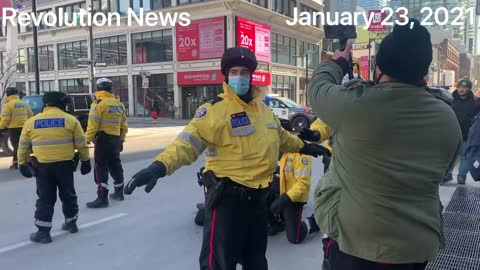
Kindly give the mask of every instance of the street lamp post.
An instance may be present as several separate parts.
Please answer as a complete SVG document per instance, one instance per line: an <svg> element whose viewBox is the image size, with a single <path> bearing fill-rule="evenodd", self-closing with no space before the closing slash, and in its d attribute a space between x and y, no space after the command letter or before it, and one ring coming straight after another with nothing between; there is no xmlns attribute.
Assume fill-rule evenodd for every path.
<svg viewBox="0 0 480 270"><path fill-rule="evenodd" d="M40 84L39 73L38 52L38 33L36 24L34 22L33 27L33 40L34 46L33 44L34 54L34 64L35 76L36 94L39 95L40 93ZM32 0L32 13L37 17L36 0Z"/></svg>
<svg viewBox="0 0 480 270"><path fill-rule="evenodd" d="M90 79L91 87L92 94L95 90L95 85L94 80L95 82L94 73L94 67L95 63L94 54L93 44L94 46L93 35L93 23L91 23L89 27L89 40L90 60L90 75L91 81ZM93 0L90 0L90 16L92 19L93 21Z"/></svg>

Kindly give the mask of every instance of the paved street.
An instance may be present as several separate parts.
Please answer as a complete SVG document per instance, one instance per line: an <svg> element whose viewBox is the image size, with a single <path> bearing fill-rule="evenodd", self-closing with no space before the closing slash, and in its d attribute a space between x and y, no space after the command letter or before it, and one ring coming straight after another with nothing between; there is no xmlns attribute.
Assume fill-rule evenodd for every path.
<svg viewBox="0 0 480 270"><path fill-rule="evenodd" d="M33 215L36 197L34 180L24 178L16 171L7 170L11 159L0 153L0 212L1 216L0 229L0 269L50 269L89 270L102 269L140 269L144 270L151 269L198 269L198 256L201 243L202 228L194 224L195 204L203 199L201 190L196 181L196 171L202 166L203 157L189 167L184 167L171 176L161 179L153 191L148 195L140 188L122 202L111 201L110 207L105 209L87 209L85 203L96 198L96 188L92 174L85 176L76 173L76 186L80 209L79 225L80 229L79 233L72 235L62 232L60 227L63 220L60 201L57 201L54 219L53 242L47 245L32 243L28 240L29 233L35 231ZM124 161L125 179L127 180L137 171L148 165L153 157L161 151L183 129L181 125L166 127L151 122L146 128L140 128L141 124L132 125L122 156ZM268 256L270 269L293 269L316 270L321 268L322 254L320 234L311 235L303 244L295 246L288 243L283 233L269 238ZM320 159L316 159L313 174L312 192L323 171L323 166ZM443 202L447 203L456 186L452 184L441 188ZM306 206L304 213L309 216L312 211L311 203ZM469 179L468 185L474 183Z"/></svg>

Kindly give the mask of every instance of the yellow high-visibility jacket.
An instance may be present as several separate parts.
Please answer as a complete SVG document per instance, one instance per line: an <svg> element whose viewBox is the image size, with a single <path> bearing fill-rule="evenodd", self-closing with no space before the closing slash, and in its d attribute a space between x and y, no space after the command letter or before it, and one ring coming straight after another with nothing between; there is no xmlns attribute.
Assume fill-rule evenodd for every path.
<svg viewBox="0 0 480 270"><path fill-rule="evenodd" d="M297 153L284 153L280 160L280 194L286 193L293 202L300 202L307 203L309 199L311 179L312 169L312 156L304 155Z"/></svg>
<svg viewBox="0 0 480 270"><path fill-rule="evenodd" d="M32 117L33 113L27 103L21 100L18 95L14 95L6 97L6 101L3 109L1 114L0 125L0 129L11 128L22 128L25 122L28 118Z"/></svg>
<svg viewBox="0 0 480 270"><path fill-rule="evenodd" d="M182 166L192 164L206 149L206 160L205 171L212 170L219 177L227 177L240 184L252 188L267 188L277 167L278 152L298 152L304 145L303 141L282 128L278 119L263 101L262 91L255 86L252 90L255 98L248 104L241 100L225 82L223 86L224 92L217 97L216 103L212 101L201 105L197 111L194 118L172 143L161 153L155 158L167 167L167 175L170 175Z"/></svg>
<svg viewBox="0 0 480 270"><path fill-rule="evenodd" d="M84 133L80 123L77 118L65 112L58 108L47 106L42 112L27 120L24 126L21 134L18 152L18 165L24 164L30 160L30 154L33 153L40 163L49 163L62 161L73 160L74 154L74 150L78 149L82 161L90 160L89 151Z"/></svg>
<svg viewBox="0 0 480 270"><path fill-rule="evenodd" d="M102 131L110 135L120 136L121 141L124 141L128 130L128 126L126 118L126 110L124 106L120 101L116 99L114 95L106 91L99 91L95 93L96 99L92 104L89 113L89 119L86 133L87 142L93 142L97 133Z"/></svg>
<svg viewBox="0 0 480 270"><path fill-rule="evenodd" d="M331 133L330 129L327 124L318 118L311 124L310 128L311 130L320 132L321 138L317 143L322 143L326 141L325 146L330 152L332 152L332 148L330 140Z"/></svg>

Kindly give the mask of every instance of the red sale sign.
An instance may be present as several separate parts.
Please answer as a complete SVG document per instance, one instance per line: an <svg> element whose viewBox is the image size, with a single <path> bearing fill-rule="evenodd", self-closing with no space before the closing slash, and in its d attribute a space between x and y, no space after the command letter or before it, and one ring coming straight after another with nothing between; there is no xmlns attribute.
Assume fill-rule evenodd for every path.
<svg viewBox="0 0 480 270"><path fill-rule="evenodd" d="M376 32L385 31L386 31L386 25L382 25L382 24L386 18L387 15L384 11L382 14L381 10L369 10L368 16L369 20L372 18L371 23L368 29L368 31Z"/></svg>
<svg viewBox="0 0 480 270"><path fill-rule="evenodd" d="M360 59L360 75L363 79L368 80L368 73L369 61L368 56L361 56Z"/></svg>
<svg viewBox="0 0 480 270"><path fill-rule="evenodd" d="M186 26L176 25L176 42L177 60L180 61L204 59L214 58L218 58L222 56L225 49L226 42L225 41L225 17L217 17L215 18L211 18L192 21L190 25Z"/></svg>
<svg viewBox="0 0 480 270"><path fill-rule="evenodd" d="M271 84L271 74L267 72L257 71L252 75L252 84L254 85L263 86L267 86Z"/></svg>
<svg viewBox="0 0 480 270"><path fill-rule="evenodd" d="M249 20L241 17L237 17L237 46L247 48L255 52L258 61L269 62L271 61L271 43L270 34L271 30L270 26Z"/></svg>
<svg viewBox="0 0 480 270"><path fill-rule="evenodd" d="M224 77L220 70L208 70L204 71L199 71L181 72L177 72L177 85L203 85L218 84L222 84L224 80Z"/></svg>

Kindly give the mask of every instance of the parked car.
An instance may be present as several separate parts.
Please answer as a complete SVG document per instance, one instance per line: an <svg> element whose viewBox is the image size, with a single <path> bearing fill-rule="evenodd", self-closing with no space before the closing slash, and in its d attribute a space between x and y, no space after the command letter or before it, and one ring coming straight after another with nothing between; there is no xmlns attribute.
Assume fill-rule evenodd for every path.
<svg viewBox="0 0 480 270"><path fill-rule="evenodd" d="M78 119L81 124L85 132L87 128L89 110L94 98L89 94L69 94L73 101L71 105L67 106L67 112L73 115ZM34 115L39 113L44 109L43 96L41 95L32 95L30 96L25 96L22 98L30 107ZM0 146L4 152L10 155L13 153L13 147L10 141L7 133L2 133L0 136ZM3 109L4 99L2 99L1 106Z"/></svg>
<svg viewBox="0 0 480 270"><path fill-rule="evenodd" d="M292 127L293 131L299 131L304 128L309 128L314 119L315 116L310 108L306 107L300 105L294 101L288 98L282 97L276 94L270 94L266 96L265 102L279 119L282 122Z"/></svg>

